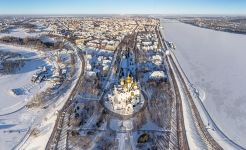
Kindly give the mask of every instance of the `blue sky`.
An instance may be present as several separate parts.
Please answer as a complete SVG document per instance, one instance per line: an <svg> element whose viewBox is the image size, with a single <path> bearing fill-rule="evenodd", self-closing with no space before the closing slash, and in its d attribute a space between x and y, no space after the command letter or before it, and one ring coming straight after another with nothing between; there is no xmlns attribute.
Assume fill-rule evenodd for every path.
<svg viewBox="0 0 246 150"><path fill-rule="evenodd" d="M174 14L246 14L246 0L0 0L0 14L113 14Z"/></svg>

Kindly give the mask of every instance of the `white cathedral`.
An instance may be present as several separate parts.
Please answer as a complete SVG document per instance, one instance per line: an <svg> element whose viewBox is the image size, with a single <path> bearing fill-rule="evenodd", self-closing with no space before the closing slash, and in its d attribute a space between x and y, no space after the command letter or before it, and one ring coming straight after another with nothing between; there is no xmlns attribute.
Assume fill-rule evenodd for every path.
<svg viewBox="0 0 246 150"><path fill-rule="evenodd" d="M138 110L140 105L143 105L143 99L138 83L133 81L133 78L128 76L124 79L121 79L119 85L115 86L111 92L109 92L108 97L108 108L117 113L120 114L124 115L128 115L132 114Z"/></svg>

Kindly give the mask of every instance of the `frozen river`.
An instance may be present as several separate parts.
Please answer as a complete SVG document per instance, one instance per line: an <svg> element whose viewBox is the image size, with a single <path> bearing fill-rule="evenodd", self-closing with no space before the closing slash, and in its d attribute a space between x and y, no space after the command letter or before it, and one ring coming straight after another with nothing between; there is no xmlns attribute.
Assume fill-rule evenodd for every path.
<svg viewBox="0 0 246 150"><path fill-rule="evenodd" d="M221 130L233 140L244 147L246 147L246 35L230 33L201 28L175 21L168 21L162 20L162 24L166 40L174 42L176 46L175 53L190 81L205 94L204 104L217 125L221 128Z"/></svg>

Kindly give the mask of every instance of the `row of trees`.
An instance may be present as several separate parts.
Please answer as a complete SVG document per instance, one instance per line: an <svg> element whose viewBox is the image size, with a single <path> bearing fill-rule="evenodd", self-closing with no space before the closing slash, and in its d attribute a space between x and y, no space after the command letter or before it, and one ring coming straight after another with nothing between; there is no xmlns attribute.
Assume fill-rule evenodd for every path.
<svg viewBox="0 0 246 150"><path fill-rule="evenodd" d="M11 60L7 61L3 61L1 64L2 68L1 67L0 73L7 74L8 74L15 72L18 68L18 70L25 65L25 62L22 60L9 61Z"/></svg>
<svg viewBox="0 0 246 150"><path fill-rule="evenodd" d="M9 43L18 45L22 45L30 47L33 47L40 50L41 49L60 49L64 48L64 46L63 42L59 41L52 43L54 42L45 42L40 39L41 38L33 37L26 37L24 38L16 37L7 36L5 37L0 38L0 42L5 43Z"/></svg>
<svg viewBox="0 0 246 150"><path fill-rule="evenodd" d="M0 52L0 73L5 74L13 73L14 72L18 69L19 69L24 66L25 62L24 60L9 60L9 58L14 58L21 57L21 54L10 52L6 52L2 51L4 52Z"/></svg>

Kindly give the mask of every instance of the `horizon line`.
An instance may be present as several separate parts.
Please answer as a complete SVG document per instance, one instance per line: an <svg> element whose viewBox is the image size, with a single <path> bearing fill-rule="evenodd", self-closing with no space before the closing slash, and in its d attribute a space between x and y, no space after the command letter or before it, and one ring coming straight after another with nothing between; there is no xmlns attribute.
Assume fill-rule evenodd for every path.
<svg viewBox="0 0 246 150"><path fill-rule="evenodd" d="M124 16L133 15L148 15L171 16L204 16L245 16L246 18L246 14L242 13L243 14L224 13L191 13L178 14L174 13L152 13L154 14L148 13L127 13L123 14L119 13L86 13L67 13L62 14L56 13L47 14L43 13L39 13L35 14L36 13L32 14L0 14L0 16L70 16L87 15L102 15L100 16L107 15L107 16L110 15Z"/></svg>

